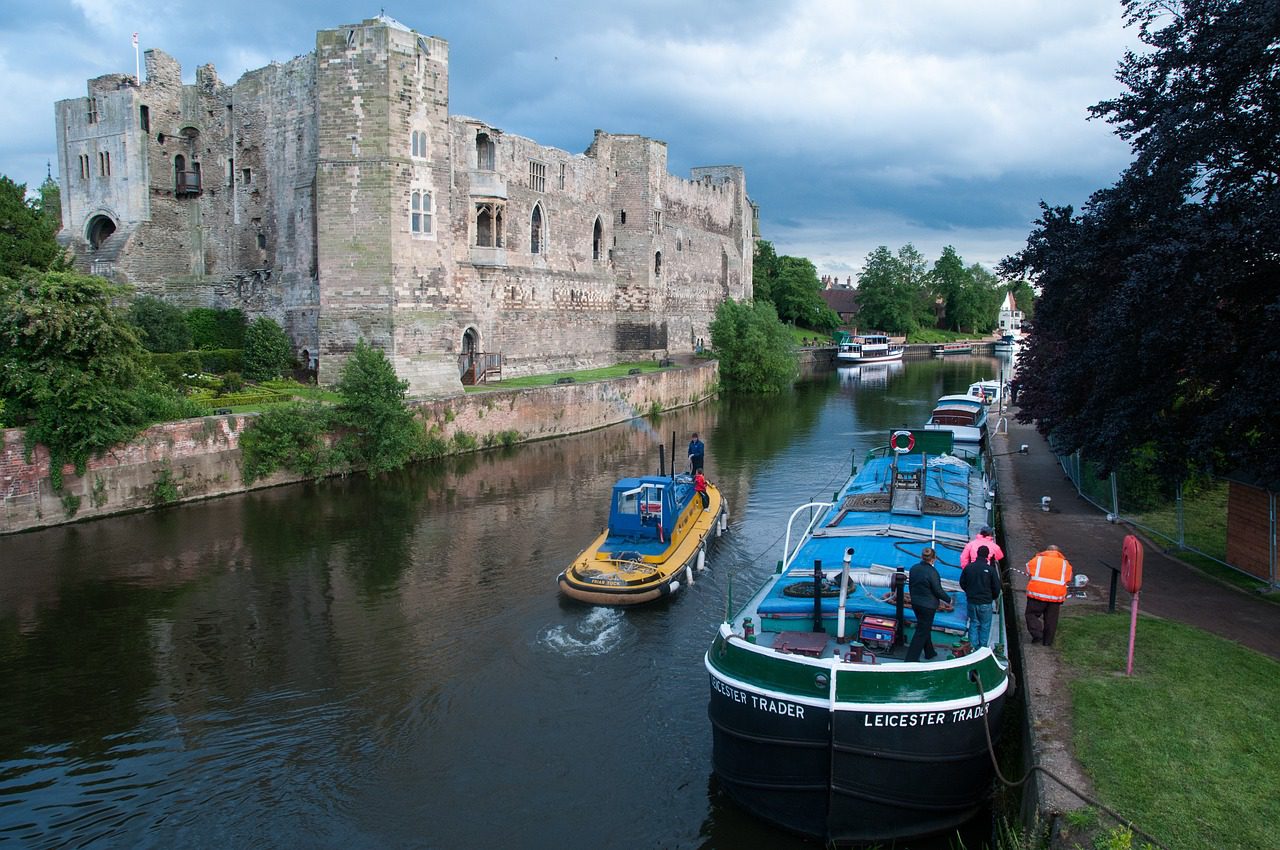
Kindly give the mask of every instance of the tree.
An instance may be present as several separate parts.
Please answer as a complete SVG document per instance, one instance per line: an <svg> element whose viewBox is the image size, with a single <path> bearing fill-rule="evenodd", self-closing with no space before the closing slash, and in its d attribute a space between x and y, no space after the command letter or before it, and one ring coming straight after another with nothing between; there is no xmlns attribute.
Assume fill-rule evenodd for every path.
<svg viewBox="0 0 1280 850"><path fill-rule="evenodd" d="M129 319L139 332L139 337L145 349L152 352L170 353L189 350L192 346L191 332L185 320L183 310L151 296L141 296L132 303L129 310Z"/></svg>
<svg viewBox="0 0 1280 850"><path fill-rule="evenodd" d="M773 284L778 275L778 257L772 244L768 240L757 239L755 243L753 265L753 296L756 300L773 302Z"/></svg>
<svg viewBox="0 0 1280 850"><path fill-rule="evenodd" d="M975 263L964 270L964 279L954 306L955 330L968 330L971 334L980 335L988 333L998 325L1000 305L1005 291L996 276L980 264Z"/></svg>
<svg viewBox="0 0 1280 850"><path fill-rule="evenodd" d="M55 235L61 229L62 223L59 183L48 175L38 190L38 197L35 201L34 207L49 226Z"/></svg>
<svg viewBox="0 0 1280 850"><path fill-rule="evenodd" d="M719 358L721 384L731 392L762 394L776 393L789 388L794 381L798 370L790 332L779 320L772 303L758 301L746 305L727 299L717 307L716 315L710 327L712 342Z"/></svg>
<svg viewBox="0 0 1280 850"><path fill-rule="evenodd" d="M393 366L384 353L360 340L345 363L336 388L343 398L337 409L337 420L349 430L343 441L344 452L351 462L365 467L369 475L401 468L408 462L419 442L420 432L412 413L406 406L408 382L397 377Z"/></svg>
<svg viewBox="0 0 1280 850"><path fill-rule="evenodd" d="M858 280L859 327L867 330L874 329L904 335L934 324L933 298L923 257L909 242L900 249L896 256L885 246L880 246L868 256Z"/></svg>
<svg viewBox="0 0 1280 850"><path fill-rule="evenodd" d="M1118 77L1129 91L1092 109L1131 143L1135 158L1114 186L1095 192L1081 211L1045 205L1024 249L1000 265L1006 277L1033 276L1040 288L1032 334L1019 371L1026 390L1020 418L1037 421L1060 451L1082 449L1110 470L1141 452L1151 452L1157 468L1174 481L1190 470L1223 471L1244 467L1267 480L1280 480L1280 429L1274 428L1274 413L1280 403L1280 365L1275 340L1280 337L1280 233L1274 225L1280 202L1280 87L1280 52L1273 48L1280 26L1280 5L1272 0L1128 0L1125 13L1150 51L1125 54Z"/></svg>
<svg viewBox="0 0 1280 850"><path fill-rule="evenodd" d="M191 331L193 346L198 349L239 349L244 347L246 324L244 314L238 309L194 308L186 312L185 319Z"/></svg>
<svg viewBox="0 0 1280 850"><path fill-rule="evenodd" d="M60 271L70 267L55 237L57 228L53 220L42 213L40 207L27 201L25 184L15 184L10 178L0 175L0 276L17 279L28 269L39 271Z"/></svg>
<svg viewBox="0 0 1280 850"><path fill-rule="evenodd" d="M785 256L777 257L777 273L772 285L772 300L780 320L815 329L829 331L839 326L839 318L827 305L820 295L821 286L814 264L807 259Z"/></svg>
<svg viewBox="0 0 1280 850"><path fill-rule="evenodd" d="M965 290L970 287L972 280L954 247L946 246L938 260L936 261L930 274L934 291L944 302L946 327L957 331L961 330L961 315L967 313L967 305L963 309L961 305L965 297Z"/></svg>
<svg viewBox="0 0 1280 850"><path fill-rule="evenodd" d="M126 294L126 290L103 279L66 272L26 273L21 280L0 278L0 396L4 402L6 421L24 428L28 451L38 444L46 445L51 455L51 477L57 490L61 488L61 466L70 461L82 475L89 458L131 438L151 421L190 413L190 406L167 389L143 366L143 352L132 326L113 302Z"/></svg>
<svg viewBox="0 0 1280 850"><path fill-rule="evenodd" d="M288 368L293 359L291 342L279 324L269 317L263 316L255 320L246 330L243 359L244 375L251 380L259 381L277 378Z"/></svg>

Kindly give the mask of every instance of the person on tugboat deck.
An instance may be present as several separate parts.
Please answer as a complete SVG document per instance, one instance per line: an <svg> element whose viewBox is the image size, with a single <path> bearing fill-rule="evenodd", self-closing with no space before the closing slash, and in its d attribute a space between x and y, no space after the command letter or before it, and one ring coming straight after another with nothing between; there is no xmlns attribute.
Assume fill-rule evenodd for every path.
<svg viewBox="0 0 1280 850"><path fill-rule="evenodd" d="M700 496L703 510L708 510L710 501L707 486L707 482L702 470L698 469L694 474L693 483L694 491Z"/></svg>
<svg viewBox="0 0 1280 850"><path fill-rule="evenodd" d="M704 465L705 447L704 443L700 439L698 433L694 432L688 447L688 453L690 465L690 472L695 473L703 469Z"/></svg>
<svg viewBox="0 0 1280 850"><path fill-rule="evenodd" d="M938 654L933 645L931 635L934 619L941 604L948 606L946 610L950 610L952 599L942 586L939 574L935 566L936 552L932 547L925 547L922 552L921 561L911 567L908 577L912 609L916 617L916 626L905 657L906 663L919 661L922 651L926 660L933 660Z"/></svg>
<svg viewBox="0 0 1280 850"><path fill-rule="evenodd" d="M1004 553L1000 546L993 539L993 529L989 526L983 526L975 537L967 543L961 554L960 567L964 568L975 559L979 546L985 546L988 550L989 557L992 563L1004 559Z"/></svg>
<svg viewBox="0 0 1280 850"><path fill-rule="evenodd" d="M1001 588L999 574L993 563L987 546L981 544L977 549L977 556L964 568L959 580L962 591L966 594L968 618L968 634L971 647L976 651L989 643L994 600L1000 598Z"/></svg>

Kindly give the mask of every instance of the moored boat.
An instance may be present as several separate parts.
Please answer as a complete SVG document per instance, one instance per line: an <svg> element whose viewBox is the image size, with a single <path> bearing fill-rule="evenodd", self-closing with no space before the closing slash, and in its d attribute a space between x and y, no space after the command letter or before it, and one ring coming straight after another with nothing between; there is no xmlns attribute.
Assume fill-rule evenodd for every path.
<svg viewBox="0 0 1280 850"><path fill-rule="evenodd" d="M567 596L585 602L602 605L632 605L651 601L670 595L694 581L694 572L704 568L707 548L727 527L727 505L717 486L707 482L708 505L704 509L701 498L694 490L694 478L686 474L663 475L621 478L613 487L607 528L557 577L560 590Z"/></svg>
<svg viewBox="0 0 1280 850"><path fill-rule="evenodd" d="M741 806L778 826L833 843L885 841L946 831L967 821L983 806L991 791L992 770L986 735L996 736L1009 683L1004 604L998 606L987 646L972 648L963 637L967 615L965 598L957 589L959 553L970 535L990 520L985 470L950 454L951 434L899 431L829 501L801 505L790 517L809 520L796 539L789 524L780 566L735 614L727 615L703 661L709 674L714 767L721 790ZM938 550L938 571L956 603L952 611L939 611L931 633L940 658L931 662L905 662L907 633L914 630L915 617L904 598L905 571L919 560L926 545Z"/></svg>
<svg viewBox="0 0 1280 850"><path fill-rule="evenodd" d="M933 355L942 355L965 354L971 353L973 349L973 342L954 342L950 343L938 344L933 346L932 351Z"/></svg>
<svg viewBox="0 0 1280 850"><path fill-rule="evenodd" d="M1018 349L1020 342L1014 334L1010 333L1005 333L994 343L993 348L995 352L1012 352Z"/></svg>
<svg viewBox="0 0 1280 850"><path fill-rule="evenodd" d="M999 380L981 380L970 384L967 394L971 397L978 399L989 405L998 404L1002 401L1004 394L1004 386Z"/></svg>
<svg viewBox="0 0 1280 850"><path fill-rule="evenodd" d="M943 431L952 433L956 449L968 455L987 445L987 426L989 415L987 405L982 398L966 394L955 394L940 397L924 427L925 431Z"/></svg>
<svg viewBox="0 0 1280 850"><path fill-rule="evenodd" d="M883 334L852 335L844 334L838 340L836 358L839 365L852 365L881 362L887 362L902 359L905 347L893 344L889 337Z"/></svg>

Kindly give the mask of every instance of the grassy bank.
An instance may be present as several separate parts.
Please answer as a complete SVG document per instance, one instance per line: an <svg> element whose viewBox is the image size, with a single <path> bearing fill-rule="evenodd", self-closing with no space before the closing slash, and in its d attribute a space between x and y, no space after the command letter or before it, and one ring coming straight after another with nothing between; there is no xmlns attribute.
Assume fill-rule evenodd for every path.
<svg viewBox="0 0 1280 850"><path fill-rule="evenodd" d="M1275 824L1280 821L1280 797L1275 791L1280 764L1280 663L1208 633L1157 618L1139 618L1133 677L1124 676L1129 626L1128 616L1095 614L1067 619L1060 633L1062 656L1071 669L1075 753L1095 784L1096 796L1173 850L1275 847Z"/></svg>
<svg viewBox="0 0 1280 850"><path fill-rule="evenodd" d="M494 381L479 385L463 387L469 393L554 385L560 379L571 378L576 382L581 382L625 377L637 368L642 373L657 371L667 367L661 367L656 361L644 360L601 368L566 372L560 372Z"/></svg>

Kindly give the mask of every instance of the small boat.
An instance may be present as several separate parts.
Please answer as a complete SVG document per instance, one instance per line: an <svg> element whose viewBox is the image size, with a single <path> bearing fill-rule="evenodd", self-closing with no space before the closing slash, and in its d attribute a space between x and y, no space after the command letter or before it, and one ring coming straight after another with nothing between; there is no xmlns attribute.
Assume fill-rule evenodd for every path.
<svg viewBox="0 0 1280 850"><path fill-rule="evenodd" d="M829 846L892 841L951 830L975 815L990 796L993 776L987 738L996 739L1010 682L1005 604L998 606L987 645L971 647L966 639L967 602L958 589L960 551L972 533L992 519L988 498L989 468L954 457L950 433L902 430L891 434L890 446L871 451L862 467L827 501L802 504L791 514L779 566L735 613L731 584L726 616L703 660L709 676L714 769L721 789L741 807L785 829L816 837ZM954 602L954 610L938 610L931 635L939 656L933 661L905 662L905 650L916 619L905 599L906 573L929 545L937 551L937 569ZM792 534L797 519L804 528Z"/></svg>
<svg viewBox="0 0 1280 850"><path fill-rule="evenodd" d="M973 342L951 342L953 343L938 344L933 346L932 353L936 355L969 354L973 351Z"/></svg>
<svg viewBox="0 0 1280 850"><path fill-rule="evenodd" d="M940 396L924 428L927 431L948 431L952 433L955 446L960 449L967 455L986 445L988 413L987 405L981 398L966 394Z"/></svg>
<svg viewBox="0 0 1280 850"><path fill-rule="evenodd" d="M906 347L893 344L888 336L883 334L874 334L854 335L842 334L838 342L836 357L839 365L852 365L901 360Z"/></svg>
<svg viewBox="0 0 1280 850"><path fill-rule="evenodd" d="M1020 346L1020 341L1014 334L1008 333L1004 333L994 344L993 348L995 352L1012 352L1017 350Z"/></svg>
<svg viewBox="0 0 1280 850"><path fill-rule="evenodd" d="M612 488L608 527L558 577L559 590L573 599L599 605L632 605L651 601L676 593L681 587L693 583L695 570L704 570L707 545L720 536L727 527L727 505L717 487L708 482L709 505L704 510L700 496L695 493L692 475L683 474L663 475L661 469L658 475L622 478Z"/></svg>
<svg viewBox="0 0 1280 850"><path fill-rule="evenodd" d="M1003 384L997 380L984 380L972 383L969 387L967 393L970 397L977 398L989 405L998 404L1002 401L1004 394Z"/></svg>

